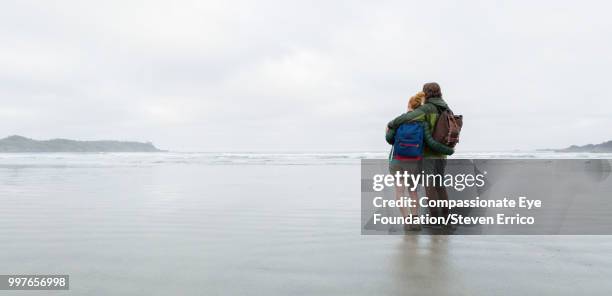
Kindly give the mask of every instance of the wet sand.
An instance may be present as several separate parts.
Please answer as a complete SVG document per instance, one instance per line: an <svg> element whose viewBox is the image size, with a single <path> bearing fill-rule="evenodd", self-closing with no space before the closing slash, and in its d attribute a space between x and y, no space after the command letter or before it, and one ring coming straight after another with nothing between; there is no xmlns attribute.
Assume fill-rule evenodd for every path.
<svg viewBox="0 0 612 296"><path fill-rule="evenodd" d="M17 167L0 169L0 269L2 274L53 273L70 274L71 290L65 295L237 295L254 294L277 295L463 295L608 295L612 287L612 236L366 236L360 234L360 171L358 165L173 165L98 167ZM31 291L3 293L13 295L32 295Z"/></svg>

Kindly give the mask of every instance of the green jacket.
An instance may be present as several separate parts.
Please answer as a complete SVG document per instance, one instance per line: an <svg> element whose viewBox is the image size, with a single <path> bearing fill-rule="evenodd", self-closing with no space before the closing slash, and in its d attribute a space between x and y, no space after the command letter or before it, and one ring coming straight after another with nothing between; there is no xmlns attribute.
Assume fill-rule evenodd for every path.
<svg viewBox="0 0 612 296"><path fill-rule="evenodd" d="M454 153L454 149L434 140L431 132L435 126L438 116L438 108L447 110L448 106L442 98L429 98L425 104L414 110L403 114L397 117L388 123L388 130L386 134L386 140L389 144L393 144L396 129L402 124L414 121L424 121L429 124L424 124L424 136L425 145L424 152L424 157L429 158L443 158Z"/></svg>

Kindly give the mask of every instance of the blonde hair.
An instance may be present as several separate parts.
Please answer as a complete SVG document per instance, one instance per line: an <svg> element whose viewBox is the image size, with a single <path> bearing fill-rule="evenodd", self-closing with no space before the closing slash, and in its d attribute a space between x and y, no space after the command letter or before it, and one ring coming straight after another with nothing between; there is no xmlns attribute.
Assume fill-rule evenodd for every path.
<svg viewBox="0 0 612 296"><path fill-rule="evenodd" d="M408 105L409 110L413 110L417 108L423 104L425 99L426 95L423 91L419 92L410 98Z"/></svg>

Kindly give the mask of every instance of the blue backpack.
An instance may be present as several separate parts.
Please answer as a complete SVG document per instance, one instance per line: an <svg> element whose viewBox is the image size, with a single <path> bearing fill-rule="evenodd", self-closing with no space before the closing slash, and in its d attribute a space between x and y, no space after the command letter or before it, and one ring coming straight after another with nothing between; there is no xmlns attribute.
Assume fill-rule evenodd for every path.
<svg viewBox="0 0 612 296"><path fill-rule="evenodd" d="M397 129L394 140L393 151L393 158L399 160L417 160L422 159L423 153L424 128L422 122L411 122L403 124Z"/></svg>

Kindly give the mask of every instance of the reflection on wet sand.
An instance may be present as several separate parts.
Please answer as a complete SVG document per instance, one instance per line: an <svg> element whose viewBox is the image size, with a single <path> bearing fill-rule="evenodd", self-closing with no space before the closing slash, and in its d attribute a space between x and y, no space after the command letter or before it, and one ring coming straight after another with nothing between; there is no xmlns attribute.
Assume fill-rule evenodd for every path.
<svg viewBox="0 0 612 296"><path fill-rule="evenodd" d="M448 263L448 236L420 236L408 235L403 237L403 241L397 245L397 260L392 260L394 264L392 268L397 290L406 294L410 294L417 291L431 293L431 295L447 295L452 293L451 287L457 287L456 281L461 277L455 275Z"/></svg>
<svg viewBox="0 0 612 296"><path fill-rule="evenodd" d="M605 236L467 236L416 236L410 235L399 238L395 246L393 257L389 259L394 285L390 294L419 295L425 294L439 295L571 295L587 293L589 295L607 295L612 286L607 279L612 273L612 259L609 255L610 239Z"/></svg>

